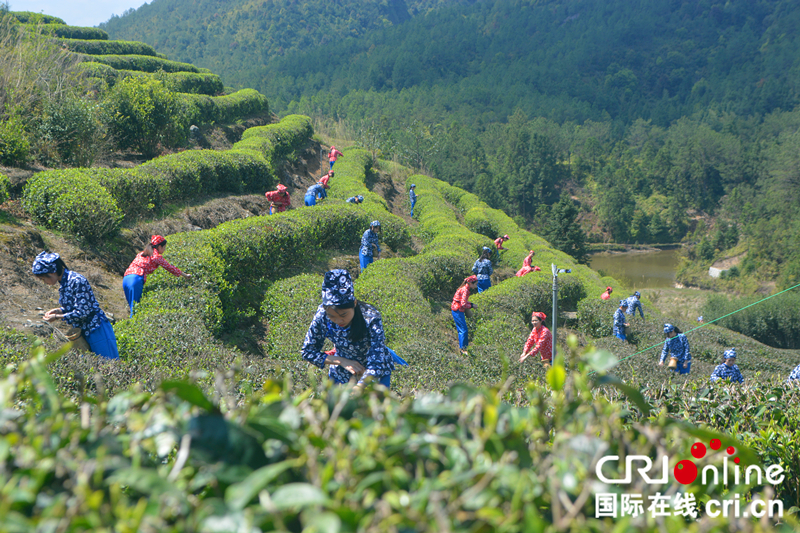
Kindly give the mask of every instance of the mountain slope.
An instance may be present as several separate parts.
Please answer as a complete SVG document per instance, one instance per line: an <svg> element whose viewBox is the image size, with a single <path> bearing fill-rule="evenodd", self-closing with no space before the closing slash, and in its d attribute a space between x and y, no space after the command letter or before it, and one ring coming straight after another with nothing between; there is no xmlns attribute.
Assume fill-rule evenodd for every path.
<svg viewBox="0 0 800 533"><path fill-rule="evenodd" d="M160 0L103 26L115 38L137 39L156 45L173 56L221 71L230 82L251 86L270 95L278 110L305 97L304 105L294 109L309 112L309 105L329 114L353 118L414 115L432 120L456 117L466 122L503 120L518 106L529 114L561 120L612 119L628 123L640 117L664 125L699 108L715 106L744 115L794 107L798 100L797 23L800 11L793 3L737 0L722 5L708 0L664 3L587 0L574 1L500 1L452 3L423 12L398 25L388 18L388 4L343 2L314 13L307 4L269 3L282 9L267 11L267 3L239 1L223 9L216 3L199 4L191 10L178 0ZM166 21L178 20L171 30L155 32ZM165 12L169 14L160 23L153 20Z"/></svg>

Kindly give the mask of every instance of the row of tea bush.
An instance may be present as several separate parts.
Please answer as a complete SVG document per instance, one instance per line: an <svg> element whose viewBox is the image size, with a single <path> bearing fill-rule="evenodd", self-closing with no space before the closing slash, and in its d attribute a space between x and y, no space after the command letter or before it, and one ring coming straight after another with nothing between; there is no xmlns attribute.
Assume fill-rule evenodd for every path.
<svg viewBox="0 0 800 533"><path fill-rule="evenodd" d="M134 219L141 216L159 212L166 204L191 200L219 192L240 193L250 191L263 191L274 186L276 169L281 160L274 153L289 156L306 145L311 135L310 121L307 117L289 116L278 124L269 126L267 131L278 132L275 136L244 148L235 146L229 151L199 150L186 151L156 158L133 169L115 169L93 168L54 170L38 173L29 180L23 192L23 206L36 221L49 227L70 233L91 241L105 238L118 230L123 218Z"/></svg>

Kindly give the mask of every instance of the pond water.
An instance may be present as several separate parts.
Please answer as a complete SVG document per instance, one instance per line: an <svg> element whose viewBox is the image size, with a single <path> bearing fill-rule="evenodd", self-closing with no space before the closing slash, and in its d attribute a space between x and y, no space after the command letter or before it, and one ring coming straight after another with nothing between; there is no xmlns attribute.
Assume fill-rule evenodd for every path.
<svg viewBox="0 0 800 533"><path fill-rule="evenodd" d="M604 253L594 254L589 257L589 266L593 269L615 278L632 289L674 287L676 272L679 261L680 248L643 253L639 252L631 253Z"/></svg>

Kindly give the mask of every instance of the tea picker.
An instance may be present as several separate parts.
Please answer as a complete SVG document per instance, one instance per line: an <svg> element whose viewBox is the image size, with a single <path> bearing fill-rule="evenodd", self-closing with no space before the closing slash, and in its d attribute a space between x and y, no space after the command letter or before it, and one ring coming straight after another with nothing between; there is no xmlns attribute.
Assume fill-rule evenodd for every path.
<svg viewBox="0 0 800 533"><path fill-rule="evenodd" d="M161 267L176 276L191 278L190 274L185 273L165 260L162 255L166 249L167 241L162 235L152 235L149 243L145 246L144 250L137 255L124 273L123 282L123 290L130 309L130 318L134 315L135 306L141 299L144 285L149 274Z"/></svg>
<svg viewBox="0 0 800 533"><path fill-rule="evenodd" d="M329 367L329 377L335 384L345 384L357 380L357 388L363 388L369 381L376 381L382 385L390 387L395 358L385 344L385 336L380 312L372 305L356 300L351 276L347 270L337 269L324 273L320 304L311 322L301 350L302 359L320 368ZM325 339L330 339L336 351L322 352Z"/></svg>
<svg viewBox="0 0 800 533"><path fill-rule="evenodd" d="M613 319L613 332L616 337L627 342L626 329L629 325L625 320L625 313L628 307L628 303L626 299L619 302L619 307L615 312Z"/></svg>
<svg viewBox="0 0 800 533"><path fill-rule="evenodd" d="M641 303L639 299L641 295L639 291L635 291L633 295L627 298L628 307L625 314L632 315L634 319L638 308L641 318L644 319L643 308Z"/></svg>
<svg viewBox="0 0 800 533"><path fill-rule="evenodd" d="M723 355L723 363L717 366L710 377L710 381L725 381L743 383L744 379L739 368L735 363L736 353L735 349L727 349Z"/></svg>
<svg viewBox="0 0 800 533"><path fill-rule="evenodd" d="M469 301L469 296L477 290L478 281L477 276L472 275L464 279L464 280L454 295L451 305L451 311L456 327L458 333L459 345L462 355L469 355L466 350L469 343L468 332L468 327L466 321L467 316L471 317L473 309L478 307Z"/></svg>
<svg viewBox="0 0 800 533"><path fill-rule="evenodd" d="M323 199L327 198L327 193L323 185L316 183L308 188L306 193L304 197L304 202L305 206L315 206L318 199Z"/></svg>
<svg viewBox="0 0 800 533"><path fill-rule="evenodd" d="M374 260L374 258L380 254L380 248L379 241L382 230L380 222L377 219L370 223L370 228L363 233L359 252L360 266L363 272Z"/></svg>
<svg viewBox="0 0 800 533"><path fill-rule="evenodd" d="M492 252L491 248L484 246L481 255L475 262L472 271L476 276L478 281L477 285L477 289L479 293L484 291L491 287L491 276L493 272L493 268L490 258Z"/></svg>
<svg viewBox="0 0 800 533"><path fill-rule="evenodd" d="M43 319L49 323L59 319L63 320L72 326L80 329L92 352L107 359L119 359L118 348L113 328L94 295L92 288L84 276L68 269L59 254L44 251L36 256L32 266L32 274L49 286L59 285L59 306L44 313Z"/></svg>
<svg viewBox="0 0 800 533"><path fill-rule="evenodd" d="M533 328L525 344L519 360L520 364L527 358L537 353L540 354L541 360L546 369L552 364L553 348L553 339L551 331L543 325L546 318L545 313L539 312L533 312L531 318L531 323Z"/></svg>
<svg viewBox="0 0 800 533"><path fill-rule="evenodd" d="M284 212L291 206L291 200L287 188L282 184L278 184L275 191L269 191L265 193L265 196L270 203L269 210L269 214Z"/></svg>
<svg viewBox="0 0 800 533"><path fill-rule="evenodd" d="M663 366L669 352L670 358L668 368L673 371L680 374L689 374L691 366L691 355L688 340L681 330L672 324L667 323L663 325L666 338L661 354L659 362L659 366Z"/></svg>

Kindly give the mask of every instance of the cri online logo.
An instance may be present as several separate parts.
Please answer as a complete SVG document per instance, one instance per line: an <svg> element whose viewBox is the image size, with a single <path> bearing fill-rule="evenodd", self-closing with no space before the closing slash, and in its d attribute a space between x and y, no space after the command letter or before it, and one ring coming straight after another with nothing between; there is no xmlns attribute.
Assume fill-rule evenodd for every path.
<svg viewBox="0 0 800 533"><path fill-rule="evenodd" d="M666 455L661 457L661 477L657 478L649 477L654 463L650 457L642 455L627 455L625 463L625 477L621 479L611 479L602 474L602 467L606 462L619 460L619 456L612 455L603 457L596 465L596 474L599 480L608 484L629 484L632 480L632 470L637 470L642 479L648 484L668 484L668 467L669 459ZM784 470L781 465L772 465L763 470L758 465L750 465L745 472L745 483L755 482L762 485L764 477L769 484L776 485L784 480L783 474ZM698 467L693 460L685 459L678 462L673 469L673 477L678 483L689 485L697 479L699 474ZM707 465L702 468L701 474L701 483L706 484L709 478L717 485L720 481L720 469L713 465ZM726 450L727 456L723 456L722 475L722 483L728 485L728 456L734 455L736 449L730 445ZM691 448L691 455L696 459L701 459L705 457L708 449L702 442L696 442ZM734 457L734 483L740 484L740 458ZM721 449L721 441L717 439L712 439L709 444L710 448L715 451ZM635 468L633 463L644 465Z"/></svg>

